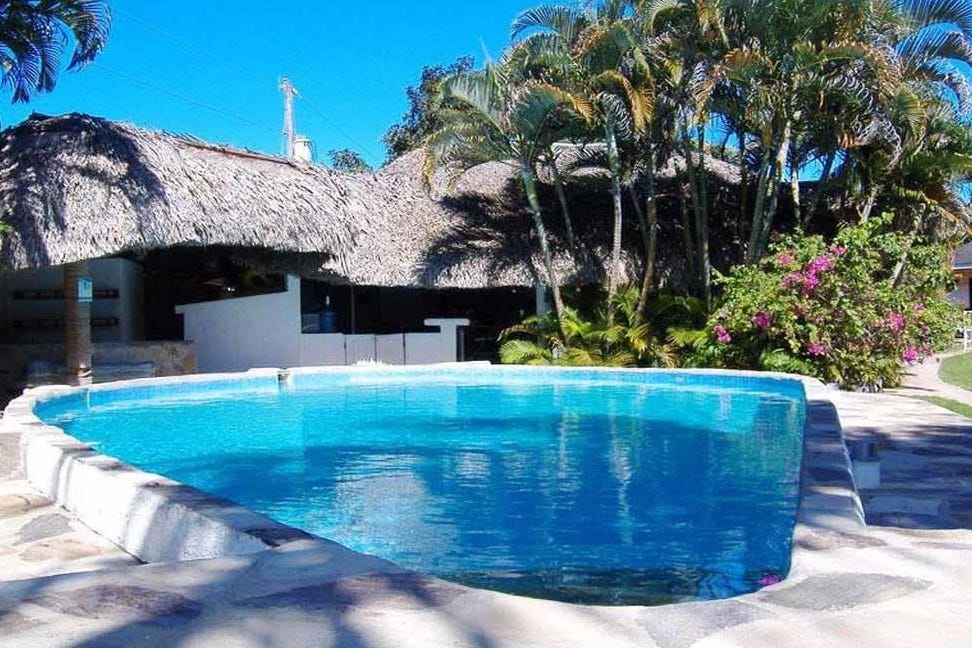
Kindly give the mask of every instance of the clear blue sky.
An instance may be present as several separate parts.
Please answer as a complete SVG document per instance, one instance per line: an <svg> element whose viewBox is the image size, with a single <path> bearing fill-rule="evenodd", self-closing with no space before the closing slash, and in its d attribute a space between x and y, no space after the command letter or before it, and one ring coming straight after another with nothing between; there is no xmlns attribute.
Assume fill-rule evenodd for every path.
<svg viewBox="0 0 972 648"><path fill-rule="evenodd" d="M423 65L449 62L468 53L481 61L484 49L496 57L507 43L510 23L518 12L537 3L526 0L499 0L476 2L417 1L334 2L323 0L278 0L270 3L253 0L169 0L162 2L115 0L113 29L107 49L94 64L78 73L63 73L53 94L36 96L29 104L10 106L9 94L3 95L0 114L4 127L20 121L34 111L50 115L78 111L270 153L281 151L282 99L277 87L279 76L288 75L304 97L296 103L297 130L313 139L319 160L329 149L354 148L376 165L385 157L380 135L406 111L405 87L415 83ZM187 101L218 109L225 115Z"/></svg>

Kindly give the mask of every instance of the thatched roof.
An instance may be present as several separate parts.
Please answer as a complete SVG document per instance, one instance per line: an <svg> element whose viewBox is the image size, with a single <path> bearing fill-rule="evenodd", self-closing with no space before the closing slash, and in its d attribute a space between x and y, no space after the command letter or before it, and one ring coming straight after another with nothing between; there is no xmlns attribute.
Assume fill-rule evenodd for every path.
<svg viewBox="0 0 972 648"><path fill-rule="evenodd" d="M51 118L36 116L0 134L0 217L13 230L3 235L0 247L0 269L20 269L178 246L227 246L257 250L359 285L466 287L532 285L540 265L530 221L514 170L503 164L484 164L464 174L451 189L438 182L431 193L422 176L424 152L411 152L373 174L349 175L318 166L231 148L75 113ZM586 283L600 280L607 238L587 209L575 218L587 217L587 247L569 255L558 241L559 213L551 201L549 213L558 271L565 282ZM630 277L636 276L637 252L627 254ZM572 196L591 190L578 180L571 188ZM606 193L597 187L598 203L609 209ZM627 236L636 251L637 236Z"/></svg>

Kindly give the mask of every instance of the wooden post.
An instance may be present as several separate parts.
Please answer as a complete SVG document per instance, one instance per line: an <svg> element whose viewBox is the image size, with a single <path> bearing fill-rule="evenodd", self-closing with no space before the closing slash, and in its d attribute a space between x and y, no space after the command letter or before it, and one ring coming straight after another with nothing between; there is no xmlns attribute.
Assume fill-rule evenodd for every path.
<svg viewBox="0 0 972 648"><path fill-rule="evenodd" d="M88 263L83 261L64 265L64 273L66 361L68 380L71 384L86 384L90 382L93 350L91 337L90 304L79 302L78 279L88 276Z"/></svg>

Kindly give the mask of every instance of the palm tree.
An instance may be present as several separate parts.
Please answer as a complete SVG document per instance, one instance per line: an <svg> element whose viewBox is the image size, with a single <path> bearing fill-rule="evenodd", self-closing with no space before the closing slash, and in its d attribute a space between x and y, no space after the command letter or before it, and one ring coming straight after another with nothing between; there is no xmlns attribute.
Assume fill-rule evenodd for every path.
<svg viewBox="0 0 972 648"><path fill-rule="evenodd" d="M613 305L620 279L623 214L622 209L622 167L619 144L620 136L643 133L650 117L653 106L650 71L624 11L626 2L608 2L593 5L587 12L566 6L546 5L521 13L513 23L512 38L520 40L519 47L530 52L532 60L544 61L559 85L574 94L583 94L597 111L610 175L613 213L612 242L608 275L608 303ZM608 312L608 322L613 320L613 311Z"/></svg>
<svg viewBox="0 0 972 648"><path fill-rule="evenodd" d="M62 56L70 38L74 45L68 69L75 70L90 62L105 47L112 17L106 0L8 0L0 4L0 67L2 71L2 85L13 89L13 102L27 102L33 92L49 92L55 86Z"/></svg>
<svg viewBox="0 0 972 648"><path fill-rule="evenodd" d="M780 186L789 165L793 197L799 202L799 169L807 155L806 132L821 112L842 97L856 96L862 113L853 117L867 123L879 101L889 95L896 83L893 56L873 39L861 37L868 18L868 4L837 0L734 0L723 2L681 0L669 3L655 2L657 29L673 33L672 40L692 38L703 46L684 47L690 53L683 66L691 71L688 99L695 104L696 122L702 126L698 136L704 135L705 116L716 98L732 107L728 109L729 119L742 127L741 140L753 134L760 150L756 188L745 258L750 263L758 260L767 244L779 201ZM686 32L686 15L694 19L693 37ZM741 148L746 150L748 142L741 141Z"/></svg>
<svg viewBox="0 0 972 648"><path fill-rule="evenodd" d="M863 198L858 211L862 219L867 219L881 195L900 206L905 196L911 196L919 210L926 202L928 186L922 182L909 186L905 180L916 175L915 160L941 168L952 167L957 177L964 176L963 163L940 165L922 153L941 143L937 136L944 122L960 124L972 109L972 84L967 71L972 62L972 4L947 0L905 0L896 3L878 5L873 28L876 41L894 52L898 63L898 83L894 93L882 107L876 137L849 159L849 166L845 173ZM902 173L900 166L910 165L910 170ZM937 192L941 194L949 192L943 185Z"/></svg>
<svg viewBox="0 0 972 648"><path fill-rule="evenodd" d="M530 208L553 299L556 316L562 321L564 307L536 187L536 170L539 160L559 138L560 128L574 120L589 121L593 118L593 109L585 99L550 84L537 81L513 83L502 65L488 64L484 70L456 75L445 79L443 86L447 96L468 106L469 110L448 115L443 127L429 139L429 170L437 166L459 171L491 160L513 165L520 176Z"/></svg>

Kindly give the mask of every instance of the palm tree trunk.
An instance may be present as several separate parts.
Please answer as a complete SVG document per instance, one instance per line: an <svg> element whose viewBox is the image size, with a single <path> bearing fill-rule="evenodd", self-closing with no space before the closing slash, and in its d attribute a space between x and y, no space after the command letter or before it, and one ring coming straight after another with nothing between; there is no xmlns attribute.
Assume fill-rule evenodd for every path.
<svg viewBox="0 0 972 648"><path fill-rule="evenodd" d="M769 179L772 156L772 145L764 148L757 181L756 192L753 202L753 208L748 241L745 257L745 262L751 265L754 261L754 255L758 244L760 232L762 228L763 212L766 204L763 199Z"/></svg>
<svg viewBox="0 0 972 648"><path fill-rule="evenodd" d="M543 223L541 209L537 192L535 175L530 165L521 165L521 176L534 221L534 226L536 230L548 277L547 277L554 303L555 312L563 334L563 318L564 307L556 274L553 263L553 259L545 227Z"/></svg>
<svg viewBox="0 0 972 648"><path fill-rule="evenodd" d="M817 183L809 209L805 212L802 224L804 231L808 231L828 187L834 161L836 157L836 151L829 152L820 177Z"/></svg>
<svg viewBox="0 0 972 648"><path fill-rule="evenodd" d="M862 223L867 221L869 218L873 209L878 194L881 186L875 183L869 193L865 204L860 213L860 220Z"/></svg>
<svg viewBox="0 0 972 648"><path fill-rule="evenodd" d="M645 205L647 214L647 233L645 267L642 284L637 307L639 313L645 313L648 298L653 286L654 278L654 269L657 246L657 233L658 229L654 163L654 151L650 150L646 159L646 174L648 187Z"/></svg>
<svg viewBox="0 0 972 648"><path fill-rule="evenodd" d="M907 240L892 272L890 280L892 288L897 288L904 275L904 271L906 267L910 252L921 226L921 218L918 218L913 221L913 225L910 229Z"/></svg>
<svg viewBox="0 0 972 648"><path fill-rule="evenodd" d="M784 126L782 139L773 169L772 181L768 188L769 192L769 203L764 214L762 230L760 237L758 252L755 260L759 259L767 247L778 205L780 185L783 179L790 146L792 126L791 120L787 120Z"/></svg>
<svg viewBox="0 0 972 648"><path fill-rule="evenodd" d="M701 291L707 308L709 304L709 283L706 278L709 273L708 263L707 220L703 202L705 189L700 186L699 174L696 174L692 143L686 123L683 128L683 153L685 157L689 188L691 195L695 227L696 242L695 246L698 275L696 277L696 281ZM700 157L701 165L704 169L704 162ZM704 142L700 135L700 143Z"/></svg>
<svg viewBox="0 0 972 648"><path fill-rule="evenodd" d="M915 237L914 231L910 236L893 270L891 277L891 284L892 288L897 288L904 275L904 272L913 242Z"/></svg>
<svg viewBox="0 0 972 648"><path fill-rule="evenodd" d="M699 170L697 175L700 210L696 215L697 223L698 246L700 261L700 276L704 301L707 311L711 304L711 266L709 246L708 221L708 182L705 153L705 129L703 125L699 130L698 140L699 158Z"/></svg>
<svg viewBox="0 0 972 648"><path fill-rule="evenodd" d="M790 138L791 122L786 120L780 137L771 137L771 145L764 152L753 212L753 218L746 258L747 264L753 264L760 259L767 243L772 226L778 200L779 187L786 164Z"/></svg>
<svg viewBox="0 0 972 648"><path fill-rule="evenodd" d="M614 317L614 300L618 287L621 261L622 217L621 191L620 180L620 164L616 138L612 120L609 116L605 123L605 136L607 148L607 154L611 176L611 189L614 214L611 255L608 280L607 319L609 327L613 325Z"/></svg>
<svg viewBox="0 0 972 648"><path fill-rule="evenodd" d="M749 170L746 161L746 132L741 127L738 133L739 147L739 159L741 186L740 209L739 217L735 221L735 226L736 234L741 242L744 235L743 230L745 226L746 216L748 212L749 190Z"/></svg>
<svg viewBox="0 0 972 648"><path fill-rule="evenodd" d="M548 159L547 164L552 176L555 189L558 199L563 217L568 246L573 250L575 246L575 239L567 200L561 175L557 168L555 160L552 155Z"/></svg>
<svg viewBox="0 0 972 648"><path fill-rule="evenodd" d="M65 333L66 363L68 379L71 384L85 384L90 381L93 351L91 336L90 303L80 303L78 291L78 278L88 276L88 263L83 261L65 265L63 274L65 301Z"/></svg>
<svg viewBox="0 0 972 648"><path fill-rule="evenodd" d="M690 292L692 287L691 282L694 281L695 273L695 259L696 255L693 240L693 233L689 213L689 191L686 185L680 185L680 214L683 233L683 242L686 254L686 258L687 274L690 281L686 288Z"/></svg>
<svg viewBox="0 0 972 648"><path fill-rule="evenodd" d="M793 157L791 164L790 188L791 198L794 214L794 223L798 224L802 223L801 212L800 173L799 164L795 151Z"/></svg>

